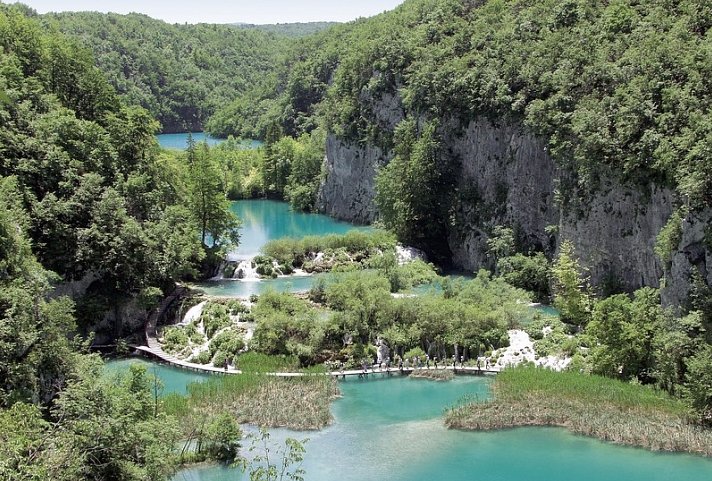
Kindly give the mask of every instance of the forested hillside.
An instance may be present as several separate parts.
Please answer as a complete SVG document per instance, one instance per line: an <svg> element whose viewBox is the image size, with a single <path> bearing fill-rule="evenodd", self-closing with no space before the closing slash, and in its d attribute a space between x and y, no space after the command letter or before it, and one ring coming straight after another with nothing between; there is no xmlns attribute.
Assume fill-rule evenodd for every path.
<svg viewBox="0 0 712 481"><path fill-rule="evenodd" d="M203 125L213 112L270 75L287 47L288 38L258 29L243 29L225 25L173 25L138 14L123 15L83 12L75 13L46 14L41 17L43 23L72 37L94 52L98 66L108 77L110 82L129 104L145 107L161 124L163 132L174 132L202 130Z"/></svg>
<svg viewBox="0 0 712 481"><path fill-rule="evenodd" d="M568 236L581 245L597 284L606 279L628 289L647 284L655 285L666 270L677 284L670 296L679 301L692 265L710 282L712 270L704 265L705 252L710 252L709 236L690 233L709 230L707 207L712 197L710 61L712 10L700 0L637 2L529 1L410 0L395 10L367 20L340 26L303 41L300 55L288 65L289 74L266 95L256 90L217 113L211 125L235 123L219 132L249 133L237 119L262 115L252 126L278 121L285 133L296 135L323 125L328 132L326 178L318 204L326 213L361 221L381 220L411 242L469 269L482 264L494 267L494 258L485 256L486 242L499 224L516 230L518 250L551 252ZM485 181L474 169L497 171L496 163L511 166ZM526 188L536 204L515 197ZM347 164L353 177L341 178L333 172L344 172ZM537 185L524 186L526 177L537 177ZM607 251L597 257L588 248ZM384 180L377 189L376 170ZM253 105L270 105L261 111Z"/></svg>
<svg viewBox="0 0 712 481"><path fill-rule="evenodd" d="M335 22L308 22L304 23L289 23L267 24L246 24L244 23L232 24L238 28L259 30L283 36L295 38L305 37L329 28L338 24Z"/></svg>
<svg viewBox="0 0 712 481"><path fill-rule="evenodd" d="M144 370L136 368L119 379L104 377L102 360L86 353L92 341L105 341L132 333L125 321L141 321L173 287L173 280L196 273L203 258L234 237L235 220L228 215L222 190L211 196L214 179L204 180L200 155L179 169L168 159L159 159L155 138L157 123L144 108L125 105L95 63L91 52L26 16L22 7L0 6L0 479L104 480L108 479L165 480L174 470L174 444L179 437L176 422L160 413L149 393L149 379ZM206 227L214 242L201 246L201 226Z"/></svg>
<svg viewBox="0 0 712 481"><path fill-rule="evenodd" d="M113 313L104 333L109 339L122 335L122 322L126 316L119 308L129 299L139 294L139 310L144 316L173 281L187 275L196 275L207 252L216 252L231 241L234 222L227 212L227 203L218 177L212 175L199 152L187 161L189 168L177 167L172 157L159 158L155 137L157 123L144 108L126 105L94 63L91 53L61 34L48 32L37 22L25 17L20 9L2 6L0 10L0 42L2 66L0 73L0 174L8 203L12 199L12 215L6 220L17 224L5 232L21 231L31 242L32 253L45 269L51 270L78 301L76 310L82 328L95 330L111 307ZM3 268L12 273L11 265Z"/></svg>

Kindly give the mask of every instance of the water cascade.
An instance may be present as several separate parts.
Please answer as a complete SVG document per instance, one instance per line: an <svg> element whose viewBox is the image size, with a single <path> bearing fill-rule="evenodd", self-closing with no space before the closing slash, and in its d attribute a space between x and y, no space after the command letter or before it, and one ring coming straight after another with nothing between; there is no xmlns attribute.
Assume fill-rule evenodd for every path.
<svg viewBox="0 0 712 481"><path fill-rule="evenodd" d="M244 260L240 261L235 270L233 277L245 281L259 281L259 276L257 272L256 267L251 258L249 258Z"/></svg>
<svg viewBox="0 0 712 481"><path fill-rule="evenodd" d="M190 308L186 313L183 319L180 323L180 325L187 325L201 317L204 308L208 301L204 301Z"/></svg>

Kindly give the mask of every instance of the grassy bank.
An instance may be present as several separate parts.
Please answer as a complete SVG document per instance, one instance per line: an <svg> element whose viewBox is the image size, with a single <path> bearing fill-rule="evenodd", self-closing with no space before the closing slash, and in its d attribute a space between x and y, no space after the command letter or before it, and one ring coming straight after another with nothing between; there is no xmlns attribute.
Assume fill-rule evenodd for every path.
<svg viewBox="0 0 712 481"><path fill-rule="evenodd" d="M678 451L712 456L712 431L701 428L688 422L688 405L664 393L644 386L625 383L607 378L566 372L562 373L528 367L522 367L503 371L492 384L493 400L485 403L470 403L450 409L446 415L446 424L450 429L491 430L525 426L558 426L566 428L572 432L620 444L642 447L658 451Z"/></svg>
<svg viewBox="0 0 712 481"><path fill-rule="evenodd" d="M285 427L296 430L313 430L322 428L331 423L330 403L339 395L337 382L332 377L321 375L315 372L313 376L307 375L302 377L278 378L265 373L266 371L277 372L289 366L291 358L274 357L271 364L261 364L254 366L260 368L235 376L213 377L204 382L189 384L188 394L184 396L173 394L165 397L163 401L164 408L168 414L177 416L187 436L206 419L224 413L229 413L240 423L254 424L263 427Z"/></svg>

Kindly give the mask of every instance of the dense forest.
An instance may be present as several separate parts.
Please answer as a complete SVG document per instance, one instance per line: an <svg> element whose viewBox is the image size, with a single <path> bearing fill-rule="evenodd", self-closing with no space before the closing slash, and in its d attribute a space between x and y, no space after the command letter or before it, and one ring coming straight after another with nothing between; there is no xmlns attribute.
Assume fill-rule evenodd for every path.
<svg viewBox="0 0 712 481"><path fill-rule="evenodd" d="M338 24L335 22L308 22L304 23L289 23L267 24L250 24L242 23L232 24L238 28L247 29L254 29L276 34L282 36L296 38L305 37L327 29Z"/></svg>
<svg viewBox="0 0 712 481"><path fill-rule="evenodd" d="M175 443L186 436L180 416L189 410L175 398L172 415L162 411L152 380L139 368L110 381L89 346L132 336L174 291L176 282L213 272L227 251L239 241L239 219L230 213L228 199L267 197L289 200L296 209L315 210L323 175L324 147L330 137L377 147L387 154L374 179L379 222L405 243L421 247L439 261L451 255L443 239L456 220L454 205L467 202L484 209L476 195L466 196L453 187L455 162L445 161L447 128L483 117L493 122L518 122L545 140L547 150L569 177L557 190L557 202L564 209L602 188L601 179L610 176L644 188L652 182L673 192L676 209L659 235L656 253L669 270L688 215L708 209L712 191L712 96L712 10L704 1L462 0L410 0L391 12L302 36L302 29L276 32L231 26L169 25L140 15L66 14L40 16L25 7L0 4L0 478L166 480L175 467ZM290 356L307 366L323 361L324 352L338 351L348 334L357 341L337 353L357 360L381 334L406 355L432 345L445 357L455 348L489 349L507 344L506 332L521 316L522 300L553 300L562 322L535 319L530 329L542 348L571 355L574 369L656 387L685 401L691 424L712 424L712 293L702 268L692 271L685 303L664 307L658 289L603 288L590 283L573 243L564 238L553 248L526 244L516 226L490 225L484 233L492 272L481 271L470 284L445 284L441 292L413 300L390 295L425 273L400 267L390 256L367 271L345 273L337 283L315 285L308 300L270 293L257 301L251 314L259 319L254 348L262 355ZM262 150L244 150L234 138L215 148L191 142L185 153L159 150L155 133L205 127L217 135L265 139ZM237 428L234 416L191 419L233 451ZM295 267L293 241L271 244L272 256L287 267ZM383 98L397 98L397 122L378 108ZM234 355L244 347L223 335L224 347L211 354ZM701 258L711 249L712 230L705 224ZM214 307L229 322L229 309Z"/></svg>
<svg viewBox="0 0 712 481"><path fill-rule="evenodd" d="M106 74L111 84L128 104L143 106L160 122L163 132L201 131L204 123L216 110L270 75L284 53L288 43L287 37L259 29L236 28L226 25L173 25L138 14L123 15L82 12L43 15L40 20L50 28L66 33L94 52L98 67Z"/></svg>
<svg viewBox="0 0 712 481"><path fill-rule="evenodd" d="M703 2L589 2L551 0L545 2L505 1L419 1L407 2L392 12L327 31L303 42L303 52L290 66L288 76L271 93L286 107L281 122L286 133L309 131L319 120L338 135L376 143L389 149L397 142L391 130L373 113L374 101L385 93L398 93L409 116L435 119L489 117L493 119L517 119L548 140L552 154L562 165L573 168L579 184L595 189L598 176L610 170L625 178L658 180L674 187L692 208L709 202L712 182L705 149L709 142L709 28L712 24L712 14ZM237 99L235 106L255 99Z"/></svg>
<svg viewBox="0 0 712 481"><path fill-rule="evenodd" d="M411 0L385 15L332 28L301 41L273 87L253 89L216 113L208 125L223 135L265 136L264 125L294 138L318 131L353 146L375 146L383 152L374 182L379 222L397 234L401 241L421 247L444 263L452 256L444 237L457 223L456 209L464 203L479 213L489 266L513 284L535 292L544 299L553 294L565 322L584 330L594 373L657 384L675 394L697 392L696 403L709 418L709 368L709 334L712 321L709 281L710 226L703 221L704 239L682 254L692 259L690 271L682 273L669 270L683 235L683 225L698 217L704 220L712 191L710 160L711 92L709 83L712 11L704 2L586 2L574 0L528 1ZM609 188L610 178L649 195L653 185L673 192L673 214L658 235L655 250L669 283L684 277L687 298L662 308L659 290L634 290L614 281L591 285L574 243L563 237L556 248L528 243L518 226L487 223L500 206L487 204L474 192L458 191L454 173L464 159L451 156L446 138L481 117L494 124L517 123L544 140L546 151L567 174L555 188L557 207L582 217L592 196ZM290 173L289 162L282 163L283 177ZM550 225L550 234L555 240L559 226Z"/></svg>

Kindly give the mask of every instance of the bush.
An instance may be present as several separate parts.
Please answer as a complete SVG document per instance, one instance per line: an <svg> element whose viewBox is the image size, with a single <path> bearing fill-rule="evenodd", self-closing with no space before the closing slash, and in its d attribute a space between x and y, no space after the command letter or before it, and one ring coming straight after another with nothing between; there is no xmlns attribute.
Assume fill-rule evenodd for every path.
<svg viewBox="0 0 712 481"><path fill-rule="evenodd" d="M188 361L190 362L198 364L209 364L212 358L211 352L207 351L202 351L195 355Z"/></svg>
<svg viewBox="0 0 712 481"><path fill-rule="evenodd" d="M164 330L163 337L163 349L169 353L176 353L181 351L189 345L189 338L185 331L180 327L169 327Z"/></svg>
<svg viewBox="0 0 712 481"><path fill-rule="evenodd" d="M226 306L216 303L208 303L203 311L201 317L207 338L210 339L214 336L216 332L228 326L232 323Z"/></svg>
<svg viewBox="0 0 712 481"><path fill-rule="evenodd" d="M244 349L245 345L244 339L242 333L234 329L230 329L221 332L214 337L209 344L209 352L214 355L218 352L221 351L230 356L235 356L241 352Z"/></svg>
<svg viewBox="0 0 712 481"><path fill-rule="evenodd" d="M407 351L404 355L404 359L412 359L413 357L417 357L424 358L426 355L425 351L420 347L416 347Z"/></svg>
<svg viewBox="0 0 712 481"><path fill-rule="evenodd" d="M233 358L234 357L221 350L220 350L215 353L212 363L215 367L219 367L221 368L225 366L226 362L230 364Z"/></svg>
<svg viewBox="0 0 712 481"><path fill-rule="evenodd" d="M249 308L242 303L241 301L237 300L231 300L227 303L227 307L229 311L230 315L234 315L241 314L249 312Z"/></svg>

